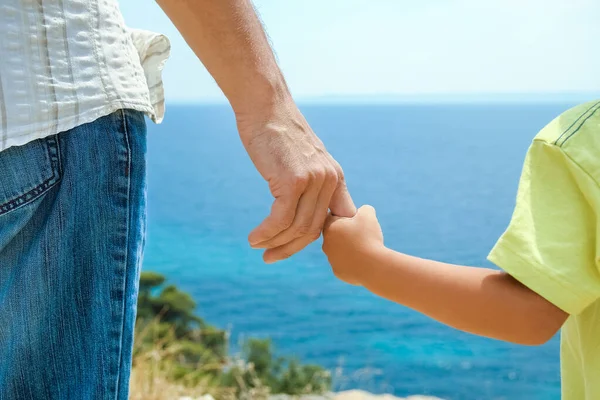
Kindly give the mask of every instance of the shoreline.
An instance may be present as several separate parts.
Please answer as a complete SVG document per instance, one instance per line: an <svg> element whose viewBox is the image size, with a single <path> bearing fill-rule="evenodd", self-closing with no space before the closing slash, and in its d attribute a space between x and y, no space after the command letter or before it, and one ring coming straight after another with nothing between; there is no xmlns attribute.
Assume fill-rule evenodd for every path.
<svg viewBox="0 0 600 400"><path fill-rule="evenodd" d="M277 394L269 396L267 400L443 400L443 399L436 397L420 395L413 395L406 397L397 397L389 394L377 395L361 390L350 390L346 391L321 395L304 395L298 396L283 394ZM197 398L187 397L181 397L177 400L215 400L211 395L205 395Z"/></svg>
<svg viewBox="0 0 600 400"><path fill-rule="evenodd" d="M297 396L282 394L278 394L269 396L269 400L443 400L443 399L436 397L421 395L413 395L406 397L398 397L388 394L383 394L377 395L361 390L349 390L345 391L323 395L309 395Z"/></svg>

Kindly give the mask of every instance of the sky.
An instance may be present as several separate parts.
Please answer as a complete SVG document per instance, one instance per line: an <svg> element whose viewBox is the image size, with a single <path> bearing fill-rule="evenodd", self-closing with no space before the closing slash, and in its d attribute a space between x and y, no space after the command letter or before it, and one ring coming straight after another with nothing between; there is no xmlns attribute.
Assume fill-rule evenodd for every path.
<svg viewBox="0 0 600 400"><path fill-rule="evenodd" d="M478 96L486 94L533 93L540 95L563 93L600 93L600 1L594 0L255 0L255 5L270 37L281 68L295 97L302 100L329 98L385 98L438 95L465 96ZM172 42L172 54L164 72L167 100L181 102L219 102L225 100L217 85L155 2L150 0L120 0L121 9L129 26L165 33Z"/></svg>

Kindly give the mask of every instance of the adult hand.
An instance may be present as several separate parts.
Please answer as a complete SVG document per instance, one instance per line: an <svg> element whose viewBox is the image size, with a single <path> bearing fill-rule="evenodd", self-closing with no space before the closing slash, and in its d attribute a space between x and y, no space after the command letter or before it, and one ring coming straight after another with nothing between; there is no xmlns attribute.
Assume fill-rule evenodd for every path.
<svg viewBox="0 0 600 400"><path fill-rule="evenodd" d="M251 232L248 239L252 247L266 249L263 258L268 264L288 258L319 238L329 209L333 215L344 217L354 217L356 208L347 189L342 169L325 148L322 142L314 133L292 100L288 100L270 107L268 112L236 115L239 133L243 143L251 159L259 172L268 183L271 193L275 199L271 208L271 212L258 227Z"/></svg>
<svg viewBox="0 0 600 400"><path fill-rule="evenodd" d="M273 262L289 257L319 237L329 207L334 215L352 217L356 210L346 188L340 166L327 152L322 143L313 133L293 101L283 75L278 66L267 37L250 0L206 0L180 1L158 0L159 4L170 18L221 88L235 112L241 139L257 169L266 180L275 199L270 215L250 234L249 241L255 247L267 249L264 255L265 262Z"/></svg>

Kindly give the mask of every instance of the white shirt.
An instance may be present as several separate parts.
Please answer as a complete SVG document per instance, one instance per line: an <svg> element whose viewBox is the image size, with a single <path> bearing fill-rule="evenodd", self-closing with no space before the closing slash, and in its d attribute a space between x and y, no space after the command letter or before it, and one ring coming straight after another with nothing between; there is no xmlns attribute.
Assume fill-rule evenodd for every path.
<svg viewBox="0 0 600 400"><path fill-rule="evenodd" d="M127 30L116 0L0 0L0 150L68 130L123 108L135 109L144 112L156 122L161 122L164 111L164 95L161 72L170 50L169 41L165 36L141 30Z"/></svg>

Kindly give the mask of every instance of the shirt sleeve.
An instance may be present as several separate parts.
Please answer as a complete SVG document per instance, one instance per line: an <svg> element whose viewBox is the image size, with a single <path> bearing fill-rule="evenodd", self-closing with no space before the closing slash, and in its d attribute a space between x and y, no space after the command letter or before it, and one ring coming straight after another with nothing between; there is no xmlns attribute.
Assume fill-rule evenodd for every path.
<svg viewBox="0 0 600 400"><path fill-rule="evenodd" d="M600 201L600 190L596 181L559 147L536 139L531 146L527 154L518 190L516 205L510 224L490 253L488 259L528 287L569 314L576 315L600 297L600 275L597 262L598 250L597 214Z"/></svg>

